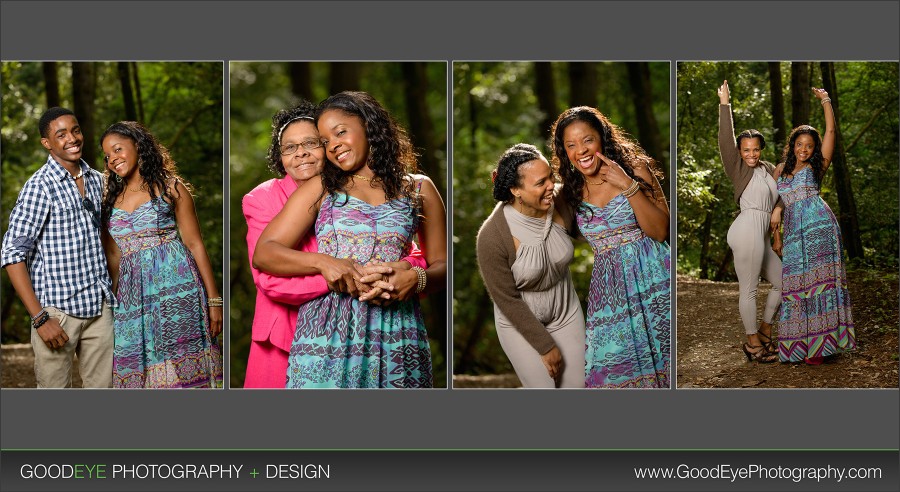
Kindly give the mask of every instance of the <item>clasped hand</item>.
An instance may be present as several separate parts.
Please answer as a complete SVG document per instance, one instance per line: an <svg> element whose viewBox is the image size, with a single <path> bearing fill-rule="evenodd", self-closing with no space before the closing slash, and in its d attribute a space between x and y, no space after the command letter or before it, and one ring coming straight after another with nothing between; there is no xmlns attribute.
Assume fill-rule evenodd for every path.
<svg viewBox="0 0 900 492"><path fill-rule="evenodd" d="M405 300L409 297L416 284L415 272L394 268L390 263L372 263L365 266L350 259L341 259L331 258L320 271L332 291L346 293L359 298L360 301L381 305L385 305L398 300ZM409 274L412 274L412 283L409 282Z"/></svg>

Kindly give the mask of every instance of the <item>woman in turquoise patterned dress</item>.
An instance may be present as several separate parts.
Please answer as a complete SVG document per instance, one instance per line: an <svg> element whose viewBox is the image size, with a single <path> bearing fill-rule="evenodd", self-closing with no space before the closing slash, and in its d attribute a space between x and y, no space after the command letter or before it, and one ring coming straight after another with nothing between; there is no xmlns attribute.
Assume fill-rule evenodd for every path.
<svg viewBox="0 0 900 492"><path fill-rule="evenodd" d="M826 356L854 349L856 344L845 269L842 260L842 248L840 227L832 211L819 194L823 177L831 163L836 137L834 112L825 89L812 89L824 108L826 126L824 140L812 126L804 125L793 130L783 152L782 162L776 170L778 190L784 204L783 220L785 237L782 242L776 226L775 249L780 252L783 244L782 308L778 331L778 353L781 362L805 362L811 365L821 364Z"/></svg>
<svg viewBox="0 0 900 492"><path fill-rule="evenodd" d="M586 330L586 387L625 388L668 388L670 365L670 254L668 244L669 211L659 184L653 162L639 146L594 107L575 107L567 110L558 117L551 130L555 166L559 169L564 186L559 200L574 211L578 228L594 249L594 261L588 298Z"/></svg>
<svg viewBox="0 0 900 492"><path fill-rule="evenodd" d="M222 299L218 293L210 261L202 241L191 192L177 175L175 165L168 152L149 131L137 122L124 121L111 125L100 138L108 172L106 191L102 208L103 223L107 225L104 241L116 299L114 310L115 340L113 386L123 388L171 388L222 387L222 354L216 338L222 330Z"/></svg>
<svg viewBox="0 0 900 492"><path fill-rule="evenodd" d="M287 275L324 273L320 268L322 255L340 258L354 265L391 264L408 255L413 237L417 234L429 268L396 269L392 275L417 275L416 287L396 294L396 300L382 302L335 291L301 305L290 354L286 388L415 388L432 386L432 367L428 339L419 308L417 293L443 288L446 269L445 211L442 200L432 181L424 175L411 174L417 166L410 139L376 100L364 92L343 92L322 101L317 112L317 125L329 160L320 175L309 180L290 197L282 210L261 234L253 259L254 266L269 273ZM300 252L291 248L314 226L319 253ZM350 271L344 282L363 283L361 272ZM385 277L386 285L394 285L396 278Z"/></svg>

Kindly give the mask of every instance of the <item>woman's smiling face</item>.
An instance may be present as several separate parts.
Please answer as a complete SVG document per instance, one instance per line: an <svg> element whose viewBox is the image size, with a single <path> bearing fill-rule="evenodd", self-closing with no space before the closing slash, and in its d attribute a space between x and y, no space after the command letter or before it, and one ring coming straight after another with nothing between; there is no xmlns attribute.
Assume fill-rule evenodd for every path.
<svg viewBox="0 0 900 492"><path fill-rule="evenodd" d="M577 170L586 176L594 176L600 168L601 162L595 154L602 153L602 147L600 135L591 125L584 121L576 120L564 128L563 135L563 143L568 159Z"/></svg>
<svg viewBox="0 0 900 492"><path fill-rule="evenodd" d="M328 159L345 172L355 172L367 164L369 150L369 146L363 121L358 117L339 110L333 109L324 112L318 119L318 128Z"/></svg>
<svg viewBox="0 0 900 492"><path fill-rule="evenodd" d="M324 150L320 143L319 134L313 121L301 119L291 123L284 131L281 136L281 161L287 175L299 184L321 173L324 163ZM294 150L289 154L285 155L285 150ZM316 145L318 147L307 148Z"/></svg>

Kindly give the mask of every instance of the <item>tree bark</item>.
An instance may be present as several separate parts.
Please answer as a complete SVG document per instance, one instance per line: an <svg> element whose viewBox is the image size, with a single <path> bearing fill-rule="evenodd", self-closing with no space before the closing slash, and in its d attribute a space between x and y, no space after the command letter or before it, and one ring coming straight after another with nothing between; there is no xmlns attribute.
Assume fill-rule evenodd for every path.
<svg viewBox="0 0 900 492"><path fill-rule="evenodd" d="M140 80L137 62L131 62L131 69L130 71L132 75L135 98L137 106L137 113L138 121L145 123L145 115L142 98Z"/></svg>
<svg viewBox="0 0 900 492"><path fill-rule="evenodd" d="M781 152L786 140L787 130L787 124L785 119L783 89L781 74L781 67L780 62L769 62L768 65L772 112L774 133L773 138L773 144L778 161Z"/></svg>
<svg viewBox="0 0 900 492"><path fill-rule="evenodd" d="M410 62L401 64L403 76L405 102L408 116L410 136L416 148L423 150L419 163L424 172L432 179L443 196L445 187L444 177L440 170L438 158L435 153L437 149L432 121L429 114L426 94L428 83L425 62Z"/></svg>
<svg viewBox="0 0 900 492"><path fill-rule="evenodd" d="M73 110L79 122L84 140L84 144L82 148L82 158L92 167L96 168L96 151L97 145L95 135L94 115L95 111L94 99L96 90L95 65L89 62L72 62L72 81L73 101L74 105Z"/></svg>
<svg viewBox="0 0 900 492"><path fill-rule="evenodd" d="M298 98L310 101L314 99L311 79L312 77L311 65L307 62L293 62L289 63L292 93Z"/></svg>
<svg viewBox="0 0 900 492"><path fill-rule="evenodd" d="M59 91L59 82L56 62L43 62L42 66L45 84L45 92L47 108L57 107L61 105L61 101Z"/></svg>
<svg viewBox="0 0 900 492"><path fill-rule="evenodd" d="M129 62L118 62L117 65L118 72L123 98L123 102L125 113L125 119L131 121L137 120L137 114L131 82L129 66Z"/></svg>
<svg viewBox="0 0 900 492"><path fill-rule="evenodd" d="M710 261L709 249L711 234L711 229L714 216L717 207L710 207L707 211L701 228L700 239L701 247L699 264L700 268L700 278L709 279L709 265ZM712 196L716 196L721 183L716 182L711 191Z"/></svg>
<svg viewBox="0 0 900 492"><path fill-rule="evenodd" d="M659 127L653 113L653 106L652 87L649 64L645 62L627 63L629 79L636 116L638 139L647 153L658 162L658 167L663 173L664 179L668 179L669 166L664 163L664 148L660 134Z"/></svg>
<svg viewBox="0 0 900 492"><path fill-rule="evenodd" d="M570 107L583 106L597 107L597 98L598 84L596 67L595 63L571 62L568 66L570 90Z"/></svg>
<svg viewBox="0 0 900 492"><path fill-rule="evenodd" d="M331 94L333 95L343 91L354 90L360 90L360 86L359 82L360 76L360 67L358 63L352 62L333 62L329 64L331 68L329 89Z"/></svg>
<svg viewBox="0 0 900 492"><path fill-rule="evenodd" d="M834 171L834 183L838 197L839 213L838 217L843 237L843 243L850 258L861 258L863 255L856 204L851 185L851 180L840 130L840 111L833 62L820 62L824 89L828 92L835 117L835 146L832 158L831 166Z"/></svg>
<svg viewBox="0 0 900 492"><path fill-rule="evenodd" d="M791 89L792 111L792 127L795 128L799 126L809 124L810 120L810 77L809 64L806 62L792 62L791 67Z"/></svg>
<svg viewBox="0 0 900 492"><path fill-rule="evenodd" d="M717 272L714 279L716 281L723 281L725 277L729 272L729 266L731 266L733 261L733 252L731 248L726 245L726 252L723 258L718 267Z"/></svg>
<svg viewBox="0 0 900 492"><path fill-rule="evenodd" d="M549 135L549 131L559 113L556 103L557 96L552 66L551 62L537 62L534 64L535 74L535 90L538 101L538 106L544 117L539 121L538 135Z"/></svg>

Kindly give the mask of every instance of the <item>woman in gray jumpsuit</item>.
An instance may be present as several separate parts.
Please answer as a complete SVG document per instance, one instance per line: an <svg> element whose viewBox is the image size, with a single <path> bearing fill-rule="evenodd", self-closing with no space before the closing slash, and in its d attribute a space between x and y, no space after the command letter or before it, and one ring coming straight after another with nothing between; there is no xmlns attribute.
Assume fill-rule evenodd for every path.
<svg viewBox="0 0 900 492"><path fill-rule="evenodd" d="M774 166L770 163L760 160L760 152L765 146L765 140L757 130L744 130L735 140L728 85L726 80L718 90L720 102L718 140L720 153L726 174L734 185L735 199L741 210L729 229L727 240L734 253L735 270L738 277L740 287L739 310L748 340L741 348L750 362L771 363L777 360L772 339L772 323L781 301L782 262L770 245L770 226L773 208L782 206L779 200L776 183L773 177ZM756 297L760 274L773 284L767 298L761 324L756 328L757 312ZM774 249L780 249L780 244L775 244ZM776 243L780 241L780 237L776 237Z"/></svg>

